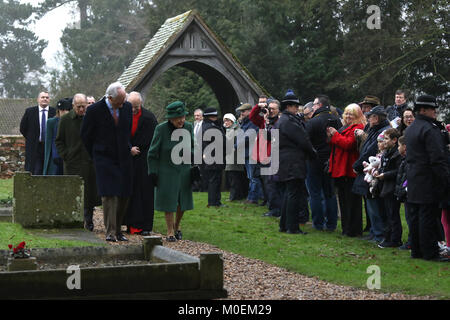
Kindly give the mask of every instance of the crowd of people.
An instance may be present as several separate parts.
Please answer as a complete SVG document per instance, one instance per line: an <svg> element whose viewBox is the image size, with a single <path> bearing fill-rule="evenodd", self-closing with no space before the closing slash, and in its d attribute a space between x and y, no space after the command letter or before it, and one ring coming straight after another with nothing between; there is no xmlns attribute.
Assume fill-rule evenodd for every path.
<svg viewBox="0 0 450 320"><path fill-rule="evenodd" d="M144 108L144 99L139 92L127 93L121 83L113 83L107 89L104 97L99 101L80 93L69 99L60 99L55 109L49 106L50 98L48 92L41 92L38 97L38 106L27 108L19 127L26 140L26 158L25 169L35 175L80 175L85 182L84 221L86 229L93 231L93 209L102 204L107 241L128 241L120 227L126 224L128 233L148 235L152 232L154 210L164 212L167 228L167 241L182 240L181 223L184 212L194 209L193 191L208 192L208 208L223 208L222 193L224 184L230 192L228 201L242 201L247 205L267 206L268 210L263 217L279 217L279 231L291 234L306 234L303 225L311 223L313 229L325 232L336 232L340 218L342 234L349 237L358 237L373 242L380 248L397 248L411 251L411 257L448 262L450 237L449 216L449 131L437 119L435 97L423 95L408 105L406 91L398 90L395 94L395 105L384 108L377 97L368 95L360 103L351 103L343 109L332 106L327 95L317 94L314 100L303 105L291 89L279 100L262 95L256 105L242 103L235 110L220 117L217 108L195 109L193 124L186 121L187 106L179 100L166 106L166 121L159 124L152 112ZM188 139L182 140L173 139L174 133L180 129L187 133ZM403 230L400 213L403 205L408 228ZM179 163L173 159L174 149L184 159L190 160ZM402 236L406 231L409 239L403 244Z"/></svg>

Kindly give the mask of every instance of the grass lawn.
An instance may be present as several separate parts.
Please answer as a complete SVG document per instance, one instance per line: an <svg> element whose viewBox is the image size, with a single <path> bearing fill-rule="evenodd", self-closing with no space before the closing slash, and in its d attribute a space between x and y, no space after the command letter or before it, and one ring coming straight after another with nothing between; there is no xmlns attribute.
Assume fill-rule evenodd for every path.
<svg viewBox="0 0 450 320"><path fill-rule="evenodd" d="M416 295L431 295L440 299L450 299L450 264L424 261L410 258L410 252L397 249L380 249L374 244L364 240L340 236L340 224L337 231L332 233L316 231L309 225L305 226L306 235L291 235L278 232L279 219L260 216L268 209L261 207L234 202L225 202L229 207L219 209L207 208L207 193L194 193L194 202L195 210L186 212L182 222L183 237L190 240L209 243L222 249L248 257L257 259L306 275L334 283L367 289L367 280L372 274L367 274L367 268L372 265L377 265L381 271L381 292L399 292ZM166 234L164 214L156 211L154 231ZM405 221L403 239L407 239L407 227ZM229 193L222 193L222 199L227 199Z"/></svg>
<svg viewBox="0 0 450 320"><path fill-rule="evenodd" d="M441 299L450 299L450 264L424 261L410 258L410 252L396 249L379 249L375 244L359 239L340 236L340 224L337 231L332 233L315 231L308 224L304 229L308 235L291 235L278 232L279 219L260 216L268 209L262 207L234 202L225 202L229 207L220 209L206 208L207 200L207 193L194 193L194 210L186 212L182 222L183 238L212 244L224 250L260 260L306 275L338 284L366 289L367 280L372 274L367 274L367 267L377 265L381 271L381 292L399 292L416 295L429 295ZM86 243L45 239L35 237L19 226L9 223L0 223L0 249L7 248L7 244L25 241L32 247L54 247L90 245ZM154 232L166 233L164 214L156 211ZM0 200L4 194L12 194L12 180L0 180ZM407 238L407 229L402 206L403 231L403 241ZM228 199L228 193L222 193L222 199ZM8 239L14 235L13 240Z"/></svg>

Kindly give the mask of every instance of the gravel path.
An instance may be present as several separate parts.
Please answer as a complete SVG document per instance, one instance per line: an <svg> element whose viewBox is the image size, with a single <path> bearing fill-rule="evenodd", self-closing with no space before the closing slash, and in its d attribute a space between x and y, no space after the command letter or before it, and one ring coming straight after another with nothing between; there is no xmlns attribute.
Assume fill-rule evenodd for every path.
<svg viewBox="0 0 450 320"><path fill-rule="evenodd" d="M424 300L435 299L431 297L420 297L394 293L380 293L376 291L355 289L351 287L332 284L313 278L290 272L285 269L268 264L259 260L251 259L229 252L220 249L212 245L185 240L174 242L167 242L163 235L163 245L171 248L197 257L204 252L222 252L224 261L224 286L228 292L228 299L233 300L355 300ZM105 240L102 212L98 208L94 214L95 234ZM142 237L138 235L127 235L128 242L109 243L113 245L138 244L142 242Z"/></svg>

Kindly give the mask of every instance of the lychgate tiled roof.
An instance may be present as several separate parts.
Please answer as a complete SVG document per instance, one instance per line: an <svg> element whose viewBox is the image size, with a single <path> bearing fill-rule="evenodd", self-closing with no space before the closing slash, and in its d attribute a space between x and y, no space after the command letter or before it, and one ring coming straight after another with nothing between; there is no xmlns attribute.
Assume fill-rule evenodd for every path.
<svg viewBox="0 0 450 320"><path fill-rule="evenodd" d="M127 91L133 89L141 81L157 62L174 43L180 35L188 26L194 20L201 24L209 35L220 49L222 53L230 60L241 73L243 77L260 91L266 93L265 89L262 87L225 44L206 24L199 14L195 10L191 10L175 17L167 19L150 41L144 48L130 65L118 79L125 87Z"/></svg>
<svg viewBox="0 0 450 320"><path fill-rule="evenodd" d="M152 61L154 61L165 48L170 44L169 40L183 28L186 22L193 11L189 11L173 18L167 19L150 41L121 76L118 80L120 82L128 89L148 68Z"/></svg>
<svg viewBox="0 0 450 320"><path fill-rule="evenodd" d="M0 135L20 135L20 122L25 112L25 108L32 106L37 105L36 98L26 99L14 99L0 98Z"/></svg>

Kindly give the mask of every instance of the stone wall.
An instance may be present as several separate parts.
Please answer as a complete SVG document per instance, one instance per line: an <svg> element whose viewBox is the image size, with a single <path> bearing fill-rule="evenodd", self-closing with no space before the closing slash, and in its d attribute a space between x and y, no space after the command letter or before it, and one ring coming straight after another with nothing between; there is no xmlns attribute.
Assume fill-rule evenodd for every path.
<svg viewBox="0 0 450 320"><path fill-rule="evenodd" d="M9 178L13 176L16 171L24 171L25 155L25 138L21 135L0 135L0 179Z"/></svg>

